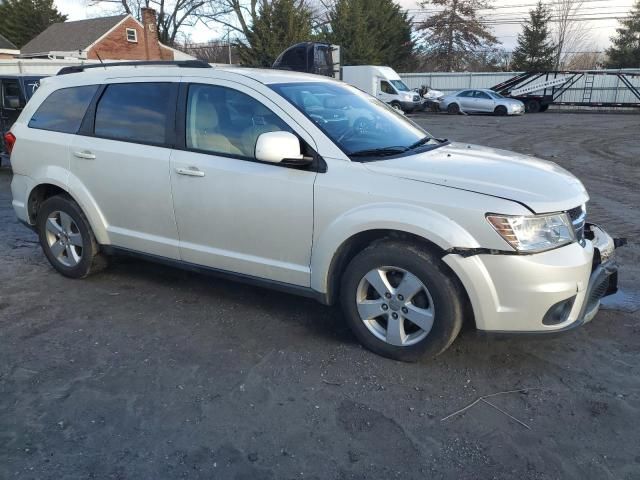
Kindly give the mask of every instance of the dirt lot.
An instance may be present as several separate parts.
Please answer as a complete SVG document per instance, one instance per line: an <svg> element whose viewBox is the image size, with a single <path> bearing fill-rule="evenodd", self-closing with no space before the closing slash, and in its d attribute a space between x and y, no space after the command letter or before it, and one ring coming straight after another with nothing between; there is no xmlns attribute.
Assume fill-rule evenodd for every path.
<svg viewBox="0 0 640 480"><path fill-rule="evenodd" d="M0 172L0 478L42 479L162 479L185 478L254 479L490 479L636 479L640 477L640 326L639 322L640 246L636 242L620 251L623 295L585 327L555 338L487 338L466 330L449 351L436 360L407 365L380 358L360 348L343 324L339 313L303 299L132 260L120 260L104 273L85 281L68 280L55 273L43 257L34 234L16 222L10 205L9 172ZM640 115L548 114L509 118L426 115L414 117L437 136L516 150L556 161L583 179L591 194L590 217L618 237L640 238ZM440 420L483 395L526 388L532 390L493 397L490 402L527 426L483 402L448 420Z"/></svg>

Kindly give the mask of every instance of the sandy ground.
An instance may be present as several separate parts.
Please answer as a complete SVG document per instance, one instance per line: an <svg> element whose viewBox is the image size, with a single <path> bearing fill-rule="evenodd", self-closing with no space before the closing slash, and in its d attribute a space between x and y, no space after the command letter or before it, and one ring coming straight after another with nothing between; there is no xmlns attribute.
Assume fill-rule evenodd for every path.
<svg viewBox="0 0 640 480"><path fill-rule="evenodd" d="M403 365L363 351L343 324L340 314L312 301L132 260L120 260L104 273L84 281L67 280L54 272L42 255L34 234L16 222L10 206L9 172L0 172L0 478L38 479L395 479L640 479L640 338L638 290L640 283L640 141L640 115L546 114L512 118L425 115L414 117L437 136L507 148L556 161L583 179L591 194L590 217L617 236L628 236L634 243L619 252L624 295L585 327L554 338L487 338L466 330L450 350L434 361ZM526 388L532 390L493 397L488 401L522 423L483 402L448 420L440 420L483 395Z"/></svg>

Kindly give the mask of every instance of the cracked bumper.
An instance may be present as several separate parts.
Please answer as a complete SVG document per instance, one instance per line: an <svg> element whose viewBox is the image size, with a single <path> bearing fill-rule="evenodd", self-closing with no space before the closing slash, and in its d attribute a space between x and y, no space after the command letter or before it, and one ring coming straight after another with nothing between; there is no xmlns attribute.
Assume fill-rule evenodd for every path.
<svg viewBox="0 0 640 480"><path fill-rule="evenodd" d="M504 255L482 254L465 257L455 254L447 255L443 259L459 277L468 293L473 309L477 328L482 331L513 333L548 333L568 330L589 322L597 313L601 298L617 291L617 266L612 256L617 244L603 229L589 224L585 246L575 243L554 250L532 255ZM550 325L543 323L546 314L554 305L573 298L572 306L563 321Z"/></svg>

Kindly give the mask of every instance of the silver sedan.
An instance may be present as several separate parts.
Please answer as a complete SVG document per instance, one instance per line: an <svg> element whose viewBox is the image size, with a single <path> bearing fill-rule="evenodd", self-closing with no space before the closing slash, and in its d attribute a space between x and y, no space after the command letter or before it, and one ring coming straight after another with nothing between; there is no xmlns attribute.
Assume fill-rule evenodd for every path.
<svg viewBox="0 0 640 480"><path fill-rule="evenodd" d="M497 93L489 89L469 89L450 94L439 99L440 110L446 111L450 114L467 113L493 113L497 115L517 115L524 114L525 110L524 103L518 100L504 97Z"/></svg>

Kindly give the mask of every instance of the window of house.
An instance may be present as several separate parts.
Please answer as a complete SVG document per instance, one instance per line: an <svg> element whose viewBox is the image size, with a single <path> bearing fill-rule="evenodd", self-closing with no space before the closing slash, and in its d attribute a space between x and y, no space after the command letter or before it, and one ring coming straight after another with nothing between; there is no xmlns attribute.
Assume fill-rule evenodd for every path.
<svg viewBox="0 0 640 480"><path fill-rule="evenodd" d="M136 29L132 28L127 28L126 31L127 42L137 43L137 33Z"/></svg>
<svg viewBox="0 0 640 480"><path fill-rule="evenodd" d="M97 85L84 86L67 88L60 89L51 93L47 99L42 103L30 120L28 126L32 128L47 130L66 133L75 133L79 130L82 120L89 105L98 88Z"/></svg>
<svg viewBox="0 0 640 480"><path fill-rule="evenodd" d="M95 127L95 136L118 140L161 145L166 143L167 120L170 114L171 106L175 106L172 99L172 83L126 83L124 84L112 84L107 87L96 108Z"/></svg>
<svg viewBox="0 0 640 480"><path fill-rule="evenodd" d="M236 90L225 87L193 84L189 88L187 103L186 128L186 143L188 148L203 151L247 158L255 158L255 148L258 136L263 133L275 131L291 131L287 124L274 113L257 100Z"/></svg>

